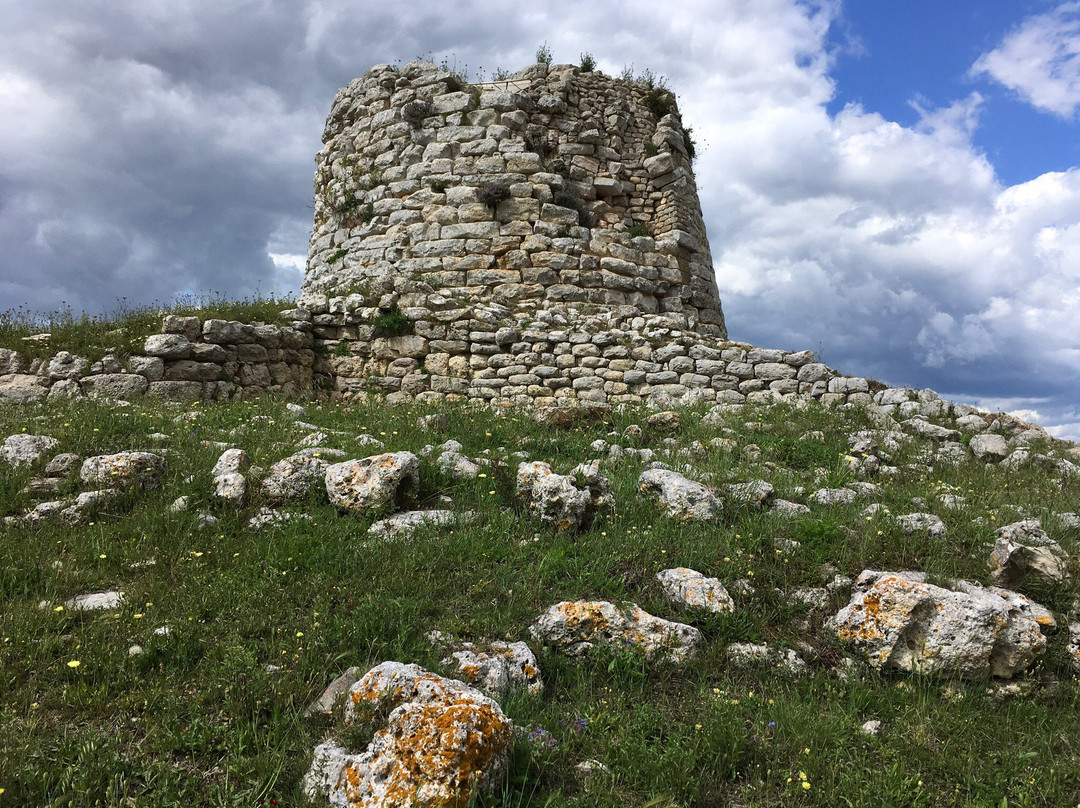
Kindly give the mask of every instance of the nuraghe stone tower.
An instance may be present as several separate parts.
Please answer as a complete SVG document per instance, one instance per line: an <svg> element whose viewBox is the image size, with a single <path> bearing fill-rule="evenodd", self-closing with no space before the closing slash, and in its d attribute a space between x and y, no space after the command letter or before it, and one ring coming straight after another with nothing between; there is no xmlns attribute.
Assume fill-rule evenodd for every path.
<svg viewBox="0 0 1080 808"><path fill-rule="evenodd" d="M865 379L841 379L808 352L787 352L729 343L692 170L691 143L670 92L568 66L531 65L505 81L471 85L432 64L413 62L400 68L379 64L336 94L316 160L314 226L302 296L293 314L296 329L311 329L318 357L314 370L315 384L342 397L369 391L422 400L482 399L516 404L741 401L759 396L807 395L837 401L870 399Z"/></svg>

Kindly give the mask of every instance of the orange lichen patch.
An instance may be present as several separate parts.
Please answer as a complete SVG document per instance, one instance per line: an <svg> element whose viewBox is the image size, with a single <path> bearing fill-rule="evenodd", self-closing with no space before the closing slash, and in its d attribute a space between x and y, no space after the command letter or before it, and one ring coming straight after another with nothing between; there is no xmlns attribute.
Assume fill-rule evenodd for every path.
<svg viewBox="0 0 1080 808"><path fill-rule="evenodd" d="M898 631L904 625L921 596L930 592L926 585L895 576L888 576L877 581L872 588L863 595L861 602L851 604L845 611L850 610L836 627L836 634L841 640L861 644L869 644L882 640Z"/></svg>
<svg viewBox="0 0 1080 808"><path fill-rule="evenodd" d="M494 773L501 771L503 759L512 739L511 723L494 704L485 699L481 701L467 693L446 694L431 701L405 704L393 713L388 727L378 733L368 753L352 760L346 765L337 785L344 793L348 805L357 808L444 808L465 806L478 788L489 782Z"/></svg>

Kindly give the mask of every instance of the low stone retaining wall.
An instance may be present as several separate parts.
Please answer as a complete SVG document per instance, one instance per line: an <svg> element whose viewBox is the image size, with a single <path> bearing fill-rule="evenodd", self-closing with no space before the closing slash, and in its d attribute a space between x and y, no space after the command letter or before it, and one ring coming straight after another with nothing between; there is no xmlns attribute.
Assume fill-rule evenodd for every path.
<svg viewBox="0 0 1080 808"><path fill-rule="evenodd" d="M294 398L310 393L315 356L310 326L293 327L169 315L164 318L162 332L147 338L143 352L123 359L111 353L97 362L62 351L48 359L30 359L10 349L0 349L0 401L24 402L46 398L75 398L85 396L100 398L128 399L142 395L163 399L191 402L253 397L269 393Z"/></svg>

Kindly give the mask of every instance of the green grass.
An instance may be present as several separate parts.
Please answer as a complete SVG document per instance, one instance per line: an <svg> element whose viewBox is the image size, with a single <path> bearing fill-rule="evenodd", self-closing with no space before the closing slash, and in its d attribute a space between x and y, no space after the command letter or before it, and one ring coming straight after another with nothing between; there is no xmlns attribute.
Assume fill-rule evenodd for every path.
<svg viewBox="0 0 1080 808"><path fill-rule="evenodd" d="M563 471L597 454L588 446L597 439L653 450L672 466L689 461L692 476L718 485L758 478L771 482L781 497L802 502L815 487L848 482L846 434L869 426L860 412L778 406L731 414L723 425L703 426L700 411L685 411L678 430L621 438L626 426L646 423L644 411L615 411L607 423L561 431L537 425L524 413L468 408L311 404L304 419L332 431L325 444L360 458L355 436L370 432L392 452L458 439L468 456L499 459L476 480L455 483L424 458L415 505L436 508L442 495L483 517L468 526L422 530L409 542L365 542L371 519L340 515L320 498L299 507L313 518L253 533L246 525L260 498L238 509L212 503L210 470L221 451L206 441L235 442L263 468L289 454L304 434L279 401L239 402L196 408L197 415L147 400L119 409L91 400L0 409L0 437L23 431L57 437L60 450L87 455L133 448L164 452L171 465L162 489L125 496L89 524L0 527L0 806L206 806L307 805L299 786L315 745L336 728L326 716L303 717L302 711L341 670L396 659L447 673L424 634L436 628L466 638L527 639L527 627L550 605L564 599L631 600L656 615L694 623L705 635L702 653L683 668L648 663L632 653L600 652L576 661L536 647L546 691L502 698L503 709L535 739L518 738L506 781L485 806L1071 806L1080 802L1080 685L1065 656L1066 623L1049 638L1049 651L1025 678L1026 693L1000 702L991 681L960 681L862 671L843 682L832 671L842 652L821 623L847 599L833 596L823 614L789 604L782 593L831 580L830 564L852 578L865 568L913 569L985 582L994 526L1013 521L1016 507L1038 516L1068 551L1077 553L1078 530L1060 527L1051 514L1078 509L1080 481L1059 482L1034 468L1011 473L975 463L926 471L912 442L894 459L902 474L882 481L878 497L792 519L732 508L719 523L682 526L637 494L638 460L602 464L617 496L617 509L578 534L554 533L520 508L513 494L517 450ZM700 617L672 612L653 577L658 570L679 565L754 586L754 594L737 596L734 615ZM801 678L730 668L723 648L736 641L802 648L810 673ZM936 511L950 528L943 541L902 535L889 518L860 515L868 501L879 501L893 513ZM31 472L0 466L0 516L21 513L36 501L20 493ZM76 594L117 587L126 600L116 612L76 613L55 608ZM1039 593L1044 605L1067 613L1077 586ZM970 509L949 512L935 502L944 490L966 495ZM446 432L420 432L418 415L445 412ZM688 461L673 456L696 439L706 446L704 456ZM191 512L167 515L168 503L184 494L192 496ZM197 510L211 509L221 520L211 528L197 527ZM576 765L599 760L608 772L582 776ZM777 553L773 538L796 539L801 550ZM878 738L859 732L870 718L885 723ZM710 447L716 437L732 438L733 448ZM825 441L801 440L818 429Z"/></svg>
<svg viewBox="0 0 1080 808"><path fill-rule="evenodd" d="M75 314L69 307L42 316L21 307L0 312L0 348L12 349L29 358L48 358L63 350L95 362L111 351L121 358L140 352L147 337L160 332L162 317L168 314L198 316L202 319L221 319L284 325L280 312L293 304L286 298L257 298L235 301L215 295L185 296L170 304L131 306L124 300L119 300L115 311L98 316ZM24 339L42 333L49 333L49 339L41 341Z"/></svg>

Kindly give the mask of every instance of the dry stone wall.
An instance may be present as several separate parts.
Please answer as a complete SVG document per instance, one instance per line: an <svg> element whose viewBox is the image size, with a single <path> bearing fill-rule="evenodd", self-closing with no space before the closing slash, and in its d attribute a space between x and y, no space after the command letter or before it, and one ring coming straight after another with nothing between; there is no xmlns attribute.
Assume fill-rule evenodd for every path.
<svg viewBox="0 0 1080 808"><path fill-rule="evenodd" d="M378 65L337 93L325 130L315 176L315 219L301 304L318 313L352 314L369 306L389 307L383 299L387 279L415 281L412 296L454 301L458 308L490 301L530 315L552 304L583 303L602 308L631 305L643 313L678 314L690 329L722 338L726 332L684 131L673 94L569 66L537 64L498 84L469 85L432 64L414 62L400 68Z"/></svg>
<svg viewBox="0 0 1080 808"><path fill-rule="evenodd" d="M75 398L84 396L125 400L142 395L174 401L212 401L272 394L293 398L307 396L311 390L315 357L309 325L301 323L294 327L170 315L163 318L162 333L148 337L142 351L122 359L110 353L97 362L62 351L48 359L32 359L8 349L0 349L0 401L23 402L47 398Z"/></svg>

